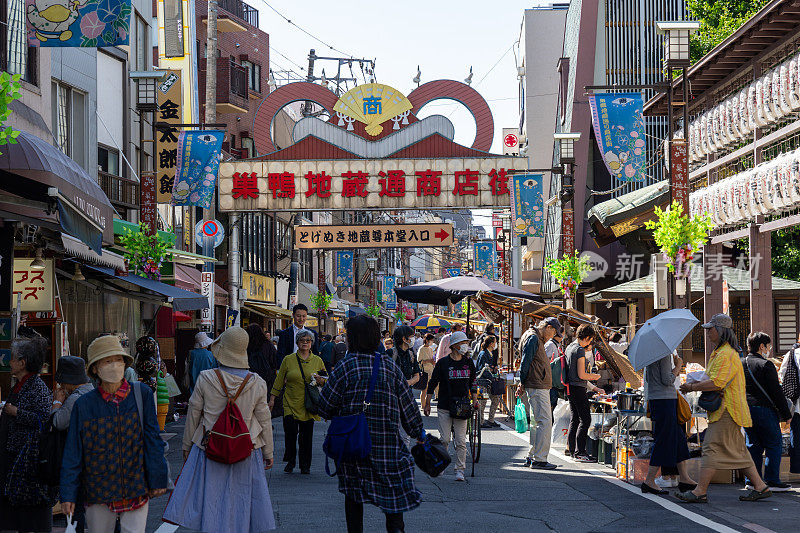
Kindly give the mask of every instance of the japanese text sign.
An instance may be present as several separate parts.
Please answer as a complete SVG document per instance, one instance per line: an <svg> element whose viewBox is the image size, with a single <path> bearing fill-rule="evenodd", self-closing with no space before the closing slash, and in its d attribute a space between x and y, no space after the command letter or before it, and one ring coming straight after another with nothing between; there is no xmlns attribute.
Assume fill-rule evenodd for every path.
<svg viewBox="0 0 800 533"><path fill-rule="evenodd" d="M214 321L213 311L215 303L214 286L214 272L201 272L201 294L208 299L209 307L205 308L201 310L201 324L205 326L209 326L213 325Z"/></svg>
<svg viewBox="0 0 800 533"><path fill-rule="evenodd" d="M689 185L688 154L687 143L681 140L679 141L673 140L670 144L670 188L672 200L677 201L683 206L683 213L689 213Z"/></svg>
<svg viewBox="0 0 800 533"><path fill-rule="evenodd" d="M295 226L295 247L299 249L332 249L377 248L430 247L446 247L453 244L453 225L448 223L436 223L434 224L414 224L343 226L327 226L299 225Z"/></svg>
<svg viewBox="0 0 800 533"><path fill-rule="evenodd" d="M336 267L335 284L340 287L352 287L354 284L354 270L353 266L354 252L351 250L336 251L335 257Z"/></svg>
<svg viewBox="0 0 800 533"><path fill-rule="evenodd" d="M544 237L544 217L543 180L543 174L520 174L513 176L512 199L512 224L515 234L519 236Z"/></svg>
<svg viewBox="0 0 800 533"><path fill-rule="evenodd" d="M172 205L195 206L209 209L213 201L219 163L222 157L222 145L225 132L216 130L181 131L178 141L177 165L172 195Z"/></svg>
<svg viewBox="0 0 800 533"><path fill-rule="evenodd" d="M53 259L44 259L45 269L31 269L31 258L14 258L12 306L16 307L17 294L21 294L22 307L21 312L54 311Z"/></svg>
<svg viewBox="0 0 800 533"><path fill-rule="evenodd" d="M382 290L383 301L387 310L393 310L397 308L397 298L394 290L396 281L396 276L385 275L383 278L383 292Z"/></svg>
<svg viewBox="0 0 800 533"><path fill-rule="evenodd" d="M148 235L155 235L157 228L157 194L156 175L151 172L142 172L140 176L140 216L141 220L146 226Z"/></svg>
<svg viewBox="0 0 800 533"><path fill-rule="evenodd" d="M177 157L179 129L174 127L167 127L156 130L156 155L155 162L156 174L157 196L157 203L169 203L171 200L177 164ZM182 108L182 86L180 80L180 70L169 70L166 79L158 84L157 91L157 103L156 122L175 124L183 123Z"/></svg>
<svg viewBox="0 0 800 533"><path fill-rule="evenodd" d="M432 209L509 207L510 181L514 172L527 167L526 158L476 157L456 159L395 159L311 161L222 162L219 171L219 199L221 211L250 211L267 209L278 211L315 210L404 209Z"/></svg>
<svg viewBox="0 0 800 533"><path fill-rule="evenodd" d="M271 303L275 303L275 278L271 278L266 276L260 275L245 271L242 271L242 287L247 290L247 300Z"/></svg>
<svg viewBox="0 0 800 533"><path fill-rule="evenodd" d="M641 93L595 93L589 97L595 136L606 166L611 174L619 181L641 181L645 180L646 146L644 134L643 101Z"/></svg>
<svg viewBox="0 0 800 533"><path fill-rule="evenodd" d="M566 255L572 255L575 248L574 217L574 212L572 208L566 208L562 210L562 252Z"/></svg>

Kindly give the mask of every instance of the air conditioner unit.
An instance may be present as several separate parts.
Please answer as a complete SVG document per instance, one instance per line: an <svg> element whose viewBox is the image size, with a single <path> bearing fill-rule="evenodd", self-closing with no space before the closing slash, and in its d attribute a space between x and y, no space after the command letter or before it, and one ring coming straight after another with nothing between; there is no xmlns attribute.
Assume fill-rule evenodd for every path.
<svg viewBox="0 0 800 533"><path fill-rule="evenodd" d="M653 287L654 309L668 309L669 303L667 277L667 271L666 262L662 254L651 254L651 269L653 273Z"/></svg>

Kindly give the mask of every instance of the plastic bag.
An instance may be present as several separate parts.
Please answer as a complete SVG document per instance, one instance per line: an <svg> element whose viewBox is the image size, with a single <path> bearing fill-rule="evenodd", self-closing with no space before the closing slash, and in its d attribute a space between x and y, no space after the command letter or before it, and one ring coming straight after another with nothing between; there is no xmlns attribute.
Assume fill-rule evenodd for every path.
<svg viewBox="0 0 800 533"><path fill-rule="evenodd" d="M72 521L73 516L74 515L70 514L66 517L67 524L66 528L63 533L76 533L77 523Z"/></svg>
<svg viewBox="0 0 800 533"><path fill-rule="evenodd" d="M516 430L519 433L524 433L528 431L528 418L526 409L520 398L518 398L515 408L514 414Z"/></svg>
<svg viewBox="0 0 800 533"><path fill-rule="evenodd" d="M554 421L551 443L554 445L561 447L566 447L567 443L567 436L569 431L569 427L571 419L571 414L568 402L560 399L553 413Z"/></svg>

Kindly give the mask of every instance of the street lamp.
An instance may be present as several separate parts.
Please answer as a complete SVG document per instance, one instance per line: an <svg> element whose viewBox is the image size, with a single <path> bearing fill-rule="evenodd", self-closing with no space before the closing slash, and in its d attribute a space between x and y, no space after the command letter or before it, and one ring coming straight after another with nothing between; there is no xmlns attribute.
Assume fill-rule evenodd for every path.
<svg viewBox="0 0 800 533"><path fill-rule="evenodd" d="M575 159L574 145L581 138L581 133L575 133L568 132L564 133L554 133L554 139L559 142L559 158L562 165L567 164L574 165Z"/></svg>
<svg viewBox="0 0 800 533"><path fill-rule="evenodd" d="M571 255L575 249L574 206L574 189L573 174L576 161L575 154L575 144L581 137L581 132L563 132L554 134L554 140L558 141L559 159L562 170L562 177L560 197L562 210L562 252L564 256ZM566 300L566 307L572 307L571 300Z"/></svg>
<svg viewBox="0 0 800 533"><path fill-rule="evenodd" d="M698 21L689 21L667 22L661 22L656 22L658 32L664 34L664 66L668 68L684 68L690 66L690 35L699 28L700 24Z"/></svg>

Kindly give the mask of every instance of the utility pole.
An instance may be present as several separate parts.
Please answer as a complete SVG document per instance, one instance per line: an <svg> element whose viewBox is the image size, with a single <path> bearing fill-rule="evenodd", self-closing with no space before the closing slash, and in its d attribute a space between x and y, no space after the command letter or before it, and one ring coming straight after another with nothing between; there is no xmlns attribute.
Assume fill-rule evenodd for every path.
<svg viewBox="0 0 800 533"><path fill-rule="evenodd" d="M314 71L314 63L316 58L315 49L311 49L309 53L308 59L307 80L309 83L314 81L313 69ZM302 113L304 117L310 115L312 110L312 101L305 101L303 108Z"/></svg>
<svg viewBox="0 0 800 533"><path fill-rule="evenodd" d="M216 123L217 74L217 15L218 5L217 0L209 0L208 7L207 34L206 83L205 106L205 123L210 124ZM214 318L215 298L214 281L215 261L207 261L203 264L202 283L208 287L210 284L210 290L204 289L210 294L208 315L204 314L204 319L201 325L208 331L214 332L215 316ZM205 235L203 242L203 255L214 258L214 242L211 236ZM209 210L204 208L203 213L204 220L214 221L215 217L216 197L216 192L214 193ZM236 285L232 289L237 290Z"/></svg>

